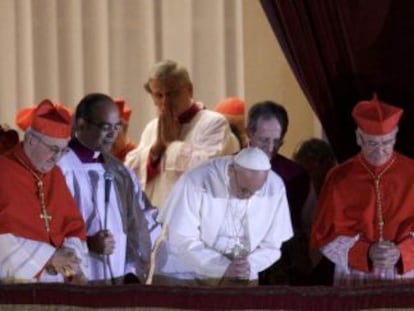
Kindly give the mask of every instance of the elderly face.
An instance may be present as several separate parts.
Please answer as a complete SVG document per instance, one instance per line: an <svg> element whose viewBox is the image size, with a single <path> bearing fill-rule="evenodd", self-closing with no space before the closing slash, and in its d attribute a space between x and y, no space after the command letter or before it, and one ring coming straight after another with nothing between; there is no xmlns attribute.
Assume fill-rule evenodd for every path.
<svg viewBox="0 0 414 311"><path fill-rule="evenodd" d="M177 79L172 78L164 80L151 80L149 83L149 87L152 98L160 114L166 111L166 109L171 109L175 117L177 117L186 110L187 110L190 105L192 101L193 91L191 83L183 83Z"/></svg>
<svg viewBox="0 0 414 311"><path fill-rule="evenodd" d="M388 134L382 135L370 135L365 133L358 129L356 133L357 137L357 143L361 148L361 152L366 161L372 165L376 166L380 166L386 163L392 156L396 139L397 129Z"/></svg>
<svg viewBox="0 0 414 311"><path fill-rule="evenodd" d="M266 180L268 175L268 171L261 171L246 169L239 166L235 164L231 164L228 171L229 175L230 190L233 196L240 199L247 199L254 195L256 192L262 188Z"/></svg>
<svg viewBox="0 0 414 311"><path fill-rule="evenodd" d="M24 146L25 152L34 167L41 173L47 173L54 167L61 157L69 151L69 149L67 146L69 139L54 138L42 135L34 132L30 132L25 139Z"/></svg>
<svg viewBox="0 0 414 311"><path fill-rule="evenodd" d="M111 102L105 102L97 106L89 119L79 119L78 121L76 134L79 140L91 150L108 152L111 148L116 139L117 136L122 127L122 123L119 116L119 111L116 105Z"/></svg>
<svg viewBox="0 0 414 311"><path fill-rule="evenodd" d="M257 122L257 127L256 132L252 133L249 132L250 144L251 147L257 147L264 151L268 156L270 159L273 153L277 152L282 143L281 139L281 135L282 129L280 123L276 118L264 119L260 117Z"/></svg>

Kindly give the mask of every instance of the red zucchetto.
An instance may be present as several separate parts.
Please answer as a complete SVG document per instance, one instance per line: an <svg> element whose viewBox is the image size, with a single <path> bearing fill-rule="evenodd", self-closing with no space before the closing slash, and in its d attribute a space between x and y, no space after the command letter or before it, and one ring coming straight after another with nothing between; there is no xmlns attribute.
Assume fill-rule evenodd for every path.
<svg viewBox="0 0 414 311"><path fill-rule="evenodd" d="M245 111L245 107L246 105L244 101L237 97L229 97L218 103L214 109L215 111L223 114L232 115L243 115L244 117Z"/></svg>

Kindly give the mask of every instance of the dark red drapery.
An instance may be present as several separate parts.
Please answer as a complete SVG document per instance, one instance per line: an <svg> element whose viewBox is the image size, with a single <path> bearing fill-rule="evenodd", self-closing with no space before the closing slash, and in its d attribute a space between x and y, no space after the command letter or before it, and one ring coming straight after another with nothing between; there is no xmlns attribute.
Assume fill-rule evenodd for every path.
<svg viewBox="0 0 414 311"><path fill-rule="evenodd" d="M218 288L198 287L170 287L135 285L113 286L80 286L57 284L27 284L23 285L0 285L0 309L15 310L89 310L93 309L128 310L169 310L314 310L318 311L331 310L339 311L344 310L367 310L383 308L411 309L414 304L414 289L413 284L406 284L382 286L330 287L315 286L311 287L266 286L260 287L222 287Z"/></svg>
<svg viewBox="0 0 414 311"><path fill-rule="evenodd" d="M354 131L355 126L351 116L351 110L357 101L370 98L376 91L380 99L404 109L404 114L401 121L396 149L410 156L414 156L414 142L412 138L414 131L414 17L414 1L410 0L310 0L261 0L262 6L292 69L313 109L319 118L339 160L344 160L358 151L355 141Z"/></svg>

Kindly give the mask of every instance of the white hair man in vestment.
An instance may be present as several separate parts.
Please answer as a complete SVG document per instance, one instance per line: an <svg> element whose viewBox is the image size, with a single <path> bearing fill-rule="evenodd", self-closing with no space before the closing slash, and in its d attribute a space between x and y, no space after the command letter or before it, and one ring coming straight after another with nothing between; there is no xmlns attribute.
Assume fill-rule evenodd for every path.
<svg viewBox="0 0 414 311"><path fill-rule="evenodd" d="M76 107L74 125L74 137L69 143L70 151L58 163L64 174L68 185L80 209L86 223L87 237L89 252L90 280L96 283L119 284L145 281L149 265L151 245L146 219L143 212L144 196L139 186L132 178L132 173L119 160L112 156L109 152L122 126L119 109L111 97L100 93L93 93L85 96Z"/></svg>
<svg viewBox="0 0 414 311"><path fill-rule="evenodd" d="M266 154L258 148L245 148L236 155L217 158L207 162L183 174L174 187L160 211L159 221L168 224L165 241L160 250L155 270L154 283L168 285L256 285L259 273L280 258L280 245L292 236L292 228L284 184L278 176L272 172L269 160Z"/></svg>
<svg viewBox="0 0 414 311"><path fill-rule="evenodd" d="M401 108L382 102L375 95L372 100L359 102L354 108L352 114L357 125L356 140L361 149L359 153L331 170L328 175L321 192L318 208L312 230L312 246L319 250L335 264L334 285L400 282L405 279L414 279L414 211L413 207L414 197L414 161L394 150L398 128L398 123L403 112Z"/></svg>
<svg viewBox="0 0 414 311"><path fill-rule="evenodd" d="M144 86L147 91L151 96L158 113L158 117L150 121L146 126L140 138L138 147L127 155L125 163L129 167L134 170L153 206L160 207L181 174L187 170L217 156L232 154L238 151L236 138L232 135L227 120L219 113L209 110L200 102L193 100L193 86L186 68L172 60L165 60L156 64L152 69Z"/></svg>
<svg viewBox="0 0 414 311"><path fill-rule="evenodd" d="M61 172L56 163L68 150L67 146L70 136L70 114L66 108L47 99L28 111L31 126L26 130L23 142L17 145L0 158L0 281L4 283L51 282L77 283L82 284L86 283L88 274L85 224Z"/></svg>

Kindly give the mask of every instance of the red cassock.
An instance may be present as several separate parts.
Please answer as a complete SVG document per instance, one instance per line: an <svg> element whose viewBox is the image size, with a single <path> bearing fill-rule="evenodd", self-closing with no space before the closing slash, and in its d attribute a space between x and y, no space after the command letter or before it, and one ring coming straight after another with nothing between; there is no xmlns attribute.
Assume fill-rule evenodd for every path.
<svg viewBox="0 0 414 311"><path fill-rule="evenodd" d="M335 239L338 235L351 236L360 235L359 239L349 252L349 267L366 272L370 272L370 265L368 257L368 250L371 244L379 241L380 237L377 209L377 197L373 177L368 171L368 167L376 177L386 168L381 178L379 189L381 198L382 216L384 221L383 232L383 238L397 244L401 253L401 259L397 266L398 272L402 274L414 269L414 240L410 233L414 231L414 160L394 152L393 158L387 163L380 167L374 167L369 165L360 154L337 166L329 173L321 192L317 213L313 224L311 240L312 247L318 249Z"/></svg>
<svg viewBox="0 0 414 311"><path fill-rule="evenodd" d="M0 234L11 233L17 236L37 241L48 243L57 248L61 247L64 239L68 237L77 237L84 241L86 240L85 224L73 198L67 186L64 178L59 168L55 167L46 174L40 174L44 187L45 198L47 213L52 217L50 221L50 232L47 232L44 221L40 216L42 208L37 193L36 179L29 170L18 161L15 155L26 163L31 169L35 171L34 167L30 163L24 152L21 144L18 144L9 154L0 157Z"/></svg>

